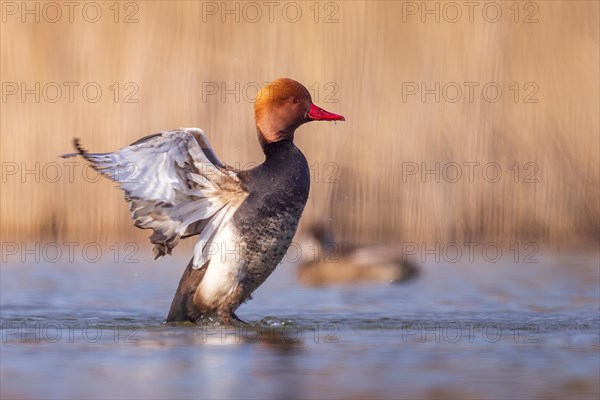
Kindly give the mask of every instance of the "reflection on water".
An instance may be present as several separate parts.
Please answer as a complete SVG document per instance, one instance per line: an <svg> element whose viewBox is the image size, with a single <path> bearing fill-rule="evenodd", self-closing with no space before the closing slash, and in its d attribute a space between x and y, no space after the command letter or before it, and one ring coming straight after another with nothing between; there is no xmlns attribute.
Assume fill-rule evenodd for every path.
<svg viewBox="0 0 600 400"><path fill-rule="evenodd" d="M161 325L186 260L174 258L130 264L87 264L83 262L64 264L3 264L1 271L1 398L333 398L597 398L600 391L597 377L600 372L598 255L547 257L534 264L489 263L481 262L458 264L426 263L419 279L405 285L366 284L320 288L298 286L292 266L283 265L237 314L252 325L241 327Z"/></svg>

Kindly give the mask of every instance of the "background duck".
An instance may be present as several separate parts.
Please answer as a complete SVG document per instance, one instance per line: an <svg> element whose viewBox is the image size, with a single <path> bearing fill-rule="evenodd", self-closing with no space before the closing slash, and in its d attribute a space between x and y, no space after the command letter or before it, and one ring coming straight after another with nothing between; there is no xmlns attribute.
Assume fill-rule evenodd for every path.
<svg viewBox="0 0 600 400"><path fill-rule="evenodd" d="M361 246L355 243L341 242L336 242L332 229L323 224L316 223L310 225L305 231L302 241L302 259L298 267L297 274L298 280L303 284L313 286L319 286L339 284L349 284L361 282L383 282L398 283L412 280L420 274L420 267L412 260L406 258L394 247L382 245L371 245Z"/></svg>

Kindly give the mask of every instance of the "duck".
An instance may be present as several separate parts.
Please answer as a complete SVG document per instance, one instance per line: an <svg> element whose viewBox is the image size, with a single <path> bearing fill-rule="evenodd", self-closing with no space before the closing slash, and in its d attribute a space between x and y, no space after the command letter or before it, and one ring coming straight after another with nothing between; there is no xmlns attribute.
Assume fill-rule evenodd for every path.
<svg viewBox="0 0 600 400"><path fill-rule="evenodd" d="M211 322L228 325L243 321L234 313L238 307L251 298L252 293L264 283L282 260L296 232L310 189L310 173L306 158L294 142L295 131L306 123L314 121L346 121L343 116L327 111L313 103L310 92L301 83L289 78L279 78L265 85L257 94L254 104L255 125L259 143L265 156L263 163L251 169L237 170L219 160L210 145L207 135L200 128L181 128L148 135L117 151L106 153L91 153L83 148L78 137L73 140L76 152L62 157L81 156L103 175L117 183L129 205L134 227L153 230L149 237L155 259L171 253L181 239L198 236L191 258L180 280L165 322L170 323L190 322L195 323Z"/></svg>
<svg viewBox="0 0 600 400"><path fill-rule="evenodd" d="M399 253L396 249L383 245L362 246L352 243L338 243L331 228L321 223L312 223L305 230L304 239L301 246L302 257L297 269L297 278L300 283L308 286L321 287L331 285L341 285L365 282L374 282L397 283L412 281L420 275L420 268L417 263Z"/></svg>

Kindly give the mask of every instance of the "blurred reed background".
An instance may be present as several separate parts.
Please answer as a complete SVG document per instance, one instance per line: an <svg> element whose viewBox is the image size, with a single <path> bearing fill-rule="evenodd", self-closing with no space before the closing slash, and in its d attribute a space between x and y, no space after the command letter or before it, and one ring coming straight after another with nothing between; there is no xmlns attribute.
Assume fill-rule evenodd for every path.
<svg viewBox="0 0 600 400"><path fill-rule="evenodd" d="M25 20L4 9L1 33L1 75L3 86L1 129L2 190L1 194L2 240L83 240L143 239L150 233L133 228L121 193L105 178L93 184L82 178L84 161L72 167L57 156L71 150L71 138L79 136L87 149L100 152L118 149L149 133L185 126L198 126L206 131L219 158L232 165L263 161L254 130L252 102L246 98L256 92L253 87L281 76L292 77L310 87L317 105L346 116L344 124L314 123L301 128L295 140L313 166L313 184L303 223L317 220L330 222L341 237L365 242L496 240L505 243L530 239L559 249L583 243L596 244L599 233L599 3L592 1L538 1L537 23L522 23L531 10L521 3L517 23L508 2L502 2L502 20L492 24L481 17L482 2L470 23L465 10L456 24L429 16L423 24L420 13L409 16L406 2L382 1L317 2L320 13L315 23L314 2L299 2L303 16L295 23L284 20L280 2L271 23L265 6L257 23L236 15L206 14L225 3L185 1L140 1L121 4L117 24L110 2L100 2L103 18L94 24L81 17L82 2L69 23L66 7L59 22ZM406 96L406 85L426 83L428 89L454 81L464 89L461 101L436 103L433 95ZM44 101L55 92L42 93L38 103L32 93L22 98L7 81L31 88L53 82L63 87L62 97L56 102ZM444 168L454 162L462 167L462 177L457 183L431 174L421 177L422 169ZM493 81L503 87L502 97L496 104L483 100L481 86ZM102 99L94 103L84 100L80 88L90 81L102 87ZM497 162L503 175L495 184L482 179L482 165ZM239 82L239 95L208 95L217 84L233 90ZM537 85L536 103L525 103L527 81ZM471 103L464 82L478 82ZM480 163L470 183L466 163ZM123 102L136 86L138 103ZM65 82L77 82L72 103ZM517 82L521 90L516 104L510 86ZM122 23L133 11L138 22ZM515 183L514 167L518 162L520 173ZM455 177L454 170L448 167L445 175ZM230 10L244 5L228 2ZM338 22L323 23L327 15ZM121 90L110 89L116 81ZM416 175L406 175L417 166Z"/></svg>

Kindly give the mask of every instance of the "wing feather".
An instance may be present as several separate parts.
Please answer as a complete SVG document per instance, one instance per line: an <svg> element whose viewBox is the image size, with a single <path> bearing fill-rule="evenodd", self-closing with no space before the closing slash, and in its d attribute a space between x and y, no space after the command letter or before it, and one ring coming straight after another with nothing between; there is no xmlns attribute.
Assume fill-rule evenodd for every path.
<svg viewBox="0 0 600 400"><path fill-rule="evenodd" d="M161 132L147 136L120 150L110 153L87 153L76 138L74 143L78 153L91 163L96 170L118 183L130 205L135 227L154 230L149 240L154 244L155 259L171 252L181 238L199 234L199 239L194 250L194 267L199 268L210 259L209 242L230 220L247 195L236 172L229 169L215 155L205 134L199 128L182 128L177 130Z"/></svg>

